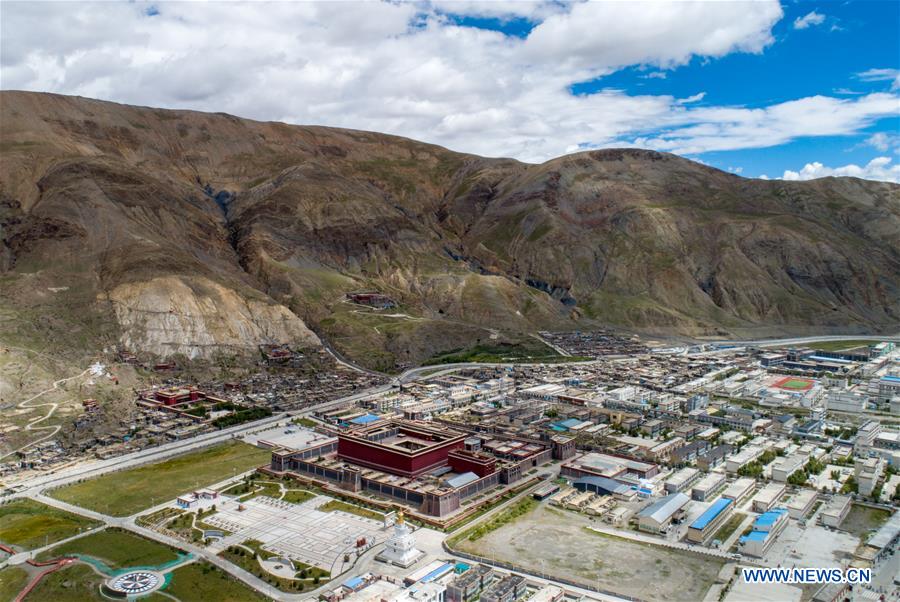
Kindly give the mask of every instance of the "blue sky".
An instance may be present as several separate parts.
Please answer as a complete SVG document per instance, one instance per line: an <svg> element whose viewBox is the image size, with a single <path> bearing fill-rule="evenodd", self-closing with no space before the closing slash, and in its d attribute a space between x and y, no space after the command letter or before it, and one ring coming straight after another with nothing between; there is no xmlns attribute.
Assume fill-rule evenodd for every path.
<svg viewBox="0 0 900 602"><path fill-rule="evenodd" d="M582 149L637 145L680 154L749 177L804 179L844 174L898 182L900 173L900 2L779 2L775 0L716 2L497 2L431 0L427 2L217 3L3 3L0 80L3 88L61 92L142 105L228 112L250 118L383 131L441 144L455 150L538 162Z"/></svg>
<svg viewBox="0 0 900 602"><path fill-rule="evenodd" d="M645 65L636 65L570 85L571 94L588 95L611 89L634 95L670 95L683 99L703 92L704 97L694 105L723 105L759 108L808 96L823 95L845 98L880 92L892 86L890 80L859 75L874 69L898 70L900 66L900 1L808 2L804 1L783 3L784 17L771 29L775 42L761 53L735 53L719 58L693 57L687 65L666 69ZM877 132L894 138L893 154L898 154L897 138L900 134L900 108L898 104L897 115L882 118L852 134L799 139L785 144L755 149L685 154L724 170L738 170L745 176L778 175L791 166L804 165L810 157L826 165L865 164L886 151L865 143ZM450 12L448 16L461 26L500 31L511 37L525 38L539 22L523 18L510 19L458 16Z"/></svg>

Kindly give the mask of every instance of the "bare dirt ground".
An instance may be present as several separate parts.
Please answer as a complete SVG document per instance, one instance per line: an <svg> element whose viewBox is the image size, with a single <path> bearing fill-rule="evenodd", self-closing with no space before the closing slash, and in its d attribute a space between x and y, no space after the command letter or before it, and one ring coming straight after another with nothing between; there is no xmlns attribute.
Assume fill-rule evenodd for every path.
<svg viewBox="0 0 900 602"><path fill-rule="evenodd" d="M554 574L615 592L649 600L701 600L714 581L722 565L720 561L600 534L585 529L592 522L585 516L541 505L534 510L473 542L465 539L458 544L460 548L469 552L514 563L522 567Z"/></svg>

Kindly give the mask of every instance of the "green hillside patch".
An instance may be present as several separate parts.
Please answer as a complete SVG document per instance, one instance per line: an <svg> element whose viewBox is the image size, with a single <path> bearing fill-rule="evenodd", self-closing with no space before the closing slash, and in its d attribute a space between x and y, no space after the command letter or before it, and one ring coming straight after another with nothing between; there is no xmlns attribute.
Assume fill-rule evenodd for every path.
<svg viewBox="0 0 900 602"><path fill-rule="evenodd" d="M101 523L27 499L20 499L0 506L0 542L28 550L48 545L99 526Z"/></svg>
<svg viewBox="0 0 900 602"><path fill-rule="evenodd" d="M528 341L520 343L479 344L469 348L456 350L451 352L435 356L422 363L426 365L474 362L481 363L538 362L583 361L590 358L562 356L549 347L537 341L533 342Z"/></svg>
<svg viewBox="0 0 900 602"><path fill-rule="evenodd" d="M127 470L108 474L54 490L51 495L57 499L79 506L115 516L128 516L149 507L190 491L208 486L266 463L270 460L270 452L238 441L231 442L204 449L163 461Z"/></svg>

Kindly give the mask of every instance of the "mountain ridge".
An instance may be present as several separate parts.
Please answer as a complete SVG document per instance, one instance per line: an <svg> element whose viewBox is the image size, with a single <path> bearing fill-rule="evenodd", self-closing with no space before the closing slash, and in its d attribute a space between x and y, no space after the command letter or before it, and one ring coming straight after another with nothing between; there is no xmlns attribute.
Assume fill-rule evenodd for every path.
<svg viewBox="0 0 900 602"><path fill-rule="evenodd" d="M480 341L514 339L538 329L585 329L607 326L689 336L729 335L753 332L863 331L896 328L900 314L900 186L848 177L796 182L752 180L668 154L638 149L591 150L537 164L464 154L406 138L363 131L247 120L224 114L134 107L79 97L0 91L0 140L5 158L0 169L0 219L3 225L0 273L8 285L0 300L16 318L29 295L54 307L63 302L46 289L70 286L63 296L104 325L85 335L92 345L125 344L160 355L200 356L274 341L314 347L322 335L347 356L378 369L417 363L433 355ZM349 305L343 295L361 289L380 290L401 305L392 315ZM141 316L121 310L129 304L143 309ZM159 316L189 316L184 322Z"/></svg>

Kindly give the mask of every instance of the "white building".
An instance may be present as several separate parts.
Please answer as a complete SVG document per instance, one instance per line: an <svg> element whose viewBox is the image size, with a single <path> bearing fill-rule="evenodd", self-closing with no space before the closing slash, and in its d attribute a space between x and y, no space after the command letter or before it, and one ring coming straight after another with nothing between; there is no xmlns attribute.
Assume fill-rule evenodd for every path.
<svg viewBox="0 0 900 602"><path fill-rule="evenodd" d="M812 509L818 497L818 491L810 489L801 489L798 493L791 498L787 505L787 508L791 518L800 519L804 518Z"/></svg>
<svg viewBox="0 0 900 602"><path fill-rule="evenodd" d="M733 499L735 506L740 505L753 491L756 485L756 480L752 478L739 478L728 486L728 488L722 493L722 497L726 499Z"/></svg>
<svg viewBox="0 0 900 602"><path fill-rule="evenodd" d="M741 468L759 458L764 452L763 447L752 445L748 445L726 460L726 470L731 473L735 473Z"/></svg>
<svg viewBox="0 0 900 602"><path fill-rule="evenodd" d="M725 483L725 477L722 473L712 472L704 477L692 487L691 495L694 500L703 501L711 499L712 495L722 487Z"/></svg>
<svg viewBox="0 0 900 602"><path fill-rule="evenodd" d="M826 400L826 408L830 411L835 411L849 413L860 413L865 411L867 406L868 396L864 394L854 391L834 390L829 390Z"/></svg>
<svg viewBox="0 0 900 602"><path fill-rule="evenodd" d="M834 528L838 528L846 517L851 508L851 497L842 495L834 495L819 515L823 525Z"/></svg>
<svg viewBox="0 0 900 602"><path fill-rule="evenodd" d="M779 458L773 462L771 469L771 478L777 482L786 482L789 476L804 466L808 460L807 456L796 453L789 456Z"/></svg>
<svg viewBox="0 0 900 602"><path fill-rule="evenodd" d="M861 461L857 461L855 468L855 477L858 483L858 490L861 495L870 496L873 491L884 470L884 461L878 457L872 457Z"/></svg>
<svg viewBox="0 0 900 602"><path fill-rule="evenodd" d="M767 485L761 490L757 494L754 498L752 504L753 511L758 512L765 512L771 509L785 493L786 489L784 483L772 482Z"/></svg>

